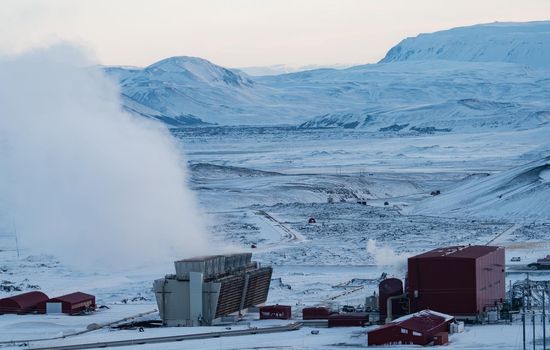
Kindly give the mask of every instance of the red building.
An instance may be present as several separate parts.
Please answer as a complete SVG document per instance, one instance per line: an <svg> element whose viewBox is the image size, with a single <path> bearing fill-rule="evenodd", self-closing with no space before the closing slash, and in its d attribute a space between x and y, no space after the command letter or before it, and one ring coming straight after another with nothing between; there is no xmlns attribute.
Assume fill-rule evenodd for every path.
<svg viewBox="0 0 550 350"><path fill-rule="evenodd" d="M353 313L349 313L333 314L328 317L328 328L337 327L363 327L368 325L369 319L369 313L355 312Z"/></svg>
<svg viewBox="0 0 550 350"><path fill-rule="evenodd" d="M46 301L49 299L47 295L41 292L37 291L33 291L31 292L25 293L18 295L1 299L0 300L0 314L11 313L15 313L20 314L25 313L29 313L37 311L37 306L41 303Z"/></svg>
<svg viewBox="0 0 550 350"><path fill-rule="evenodd" d="M287 320L292 317L291 306L285 305L270 305L268 306L263 306L259 308L260 319L282 319Z"/></svg>
<svg viewBox="0 0 550 350"><path fill-rule="evenodd" d="M412 257L408 259L408 290L411 312L427 309L435 310L455 316L474 317L485 311L486 307L493 306L505 298L505 252L503 247L489 246L454 246L452 247L437 249Z"/></svg>
<svg viewBox="0 0 550 350"><path fill-rule="evenodd" d="M337 314L339 314L337 312L333 312L330 308L326 307L307 307L302 310L303 318L303 320L313 320L328 319L330 315Z"/></svg>
<svg viewBox="0 0 550 350"><path fill-rule="evenodd" d="M414 344L419 345L426 345L432 342L436 343L440 343L447 339L445 335L449 332L449 325L454 319L452 316L429 310L424 310L420 312L399 318L390 323L368 332L368 345Z"/></svg>
<svg viewBox="0 0 550 350"><path fill-rule="evenodd" d="M37 307L40 312L46 313L47 309L52 306L57 306L57 308L53 307L51 308L59 310L63 313L71 315L77 314L84 311L94 310L96 306L95 296L88 294L80 292L76 292L47 300L40 303Z"/></svg>

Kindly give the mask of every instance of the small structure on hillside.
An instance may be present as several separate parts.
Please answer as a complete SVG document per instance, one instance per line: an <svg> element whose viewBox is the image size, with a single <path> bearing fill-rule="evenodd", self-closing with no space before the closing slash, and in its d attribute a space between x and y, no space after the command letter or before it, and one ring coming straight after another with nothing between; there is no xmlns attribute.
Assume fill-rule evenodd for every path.
<svg viewBox="0 0 550 350"><path fill-rule="evenodd" d="M308 224L314 224L316 223L316 219L314 217L310 217L308 220Z"/></svg>
<svg viewBox="0 0 550 350"><path fill-rule="evenodd" d="M452 316L430 310L424 310L419 312L401 317L387 324L368 332L368 345L390 345L407 344L426 345L433 343L436 345L444 345L448 340L448 334L451 323L455 320Z"/></svg>
<svg viewBox="0 0 550 350"><path fill-rule="evenodd" d="M46 294L39 291L33 291L1 299L0 300L0 314L21 314L37 312L38 311L37 307L41 302L46 302L49 298Z"/></svg>

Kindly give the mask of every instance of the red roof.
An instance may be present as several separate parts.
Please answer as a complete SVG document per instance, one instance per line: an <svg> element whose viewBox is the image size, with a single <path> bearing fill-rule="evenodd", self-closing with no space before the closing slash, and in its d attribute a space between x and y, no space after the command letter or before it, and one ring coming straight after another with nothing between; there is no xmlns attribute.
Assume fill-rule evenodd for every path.
<svg viewBox="0 0 550 350"><path fill-rule="evenodd" d="M423 311L401 317L389 323L375 329L372 332L391 327L399 327L404 328L422 333L423 332L428 332L433 329L440 326L445 323L450 321L454 318L449 315L429 310L421 310Z"/></svg>
<svg viewBox="0 0 550 350"><path fill-rule="evenodd" d="M6 306L10 305L16 304L20 311L25 311L34 308L36 305L49 299L47 295L39 291L33 291L13 296L1 299L0 302L0 306L6 304Z"/></svg>
<svg viewBox="0 0 550 350"><path fill-rule="evenodd" d="M488 254L502 248L497 246L450 246L452 247L439 248L417 255L410 259L421 258L466 258L475 259Z"/></svg>
<svg viewBox="0 0 550 350"><path fill-rule="evenodd" d="M56 302L67 302L73 304L83 302L91 299L95 299L95 296L81 292L75 292L73 293L67 294L65 295L50 299L49 301Z"/></svg>
<svg viewBox="0 0 550 350"><path fill-rule="evenodd" d="M439 316L429 313L420 315L416 315L404 321L398 322L396 324L401 327L420 332L426 332L431 330L445 323L446 321L444 317Z"/></svg>

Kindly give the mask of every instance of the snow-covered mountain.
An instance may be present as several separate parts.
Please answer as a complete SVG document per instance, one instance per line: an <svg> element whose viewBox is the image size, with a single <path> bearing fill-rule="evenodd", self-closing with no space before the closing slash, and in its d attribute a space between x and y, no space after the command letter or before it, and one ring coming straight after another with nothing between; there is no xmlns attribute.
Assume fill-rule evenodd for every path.
<svg viewBox="0 0 550 350"><path fill-rule="evenodd" d="M398 61L427 60L445 60L479 62L505 62L523 64L535 67L550 68L550 22L541 22L515 23L494 23L455 28L428 34L421 34L413 38L407 38L391 49L381 62L385 63Z"/></svg>
<svg viewBox="0 0 550 350"><path fill-rule="evenodd" d="M538 127L550 123L550 67L544 66L550 58L547 30L550 26L550 22L479 25L423 35L413 39L407 39L392 49L382 63L357 66L345 69L319 69L281 75L253 77L239 71L224 68L202 59L190 57L175 57L163 60L144 68L109 67L105 70L120 83L126 109L157 119L175 126L214 123L224 125L298 125L304 128L329 127L360 128L375 132L404 133L467 132L482 130L512 130Z"/></svg>
<svg viewBox="0 0 550 350"><path fill-rule="evenodd" d="M235 69L251 76L266 76L277 75L313 70L327 68L342 69L354 66L349 64L320 65L293 66L282 64L266 66L260 66L240 67Z"/></svg>
<svg viewBox="0 0 550 350"><path fill-rule="evenodd" d="M417 205L411 212L415 214L466 216L477 216L514 219L522 221L545 220L550 219L550 213L548 209L550 205L550 155L540 159L504 172L478 179L468 181L464 184L438 196L426 200Z"/></svg>

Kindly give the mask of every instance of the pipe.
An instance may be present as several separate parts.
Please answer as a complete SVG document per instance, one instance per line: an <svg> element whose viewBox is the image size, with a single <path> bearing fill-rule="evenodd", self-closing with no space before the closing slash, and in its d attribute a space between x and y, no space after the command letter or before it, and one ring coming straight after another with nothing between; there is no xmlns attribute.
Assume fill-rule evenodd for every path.
<svg viewBox="0 0 550 350"><path fill-rule="evenodd" d="M403 294L390 297L386 300L387 306L387 313L385 321L386 324L390 323L392 320L392 301L396 299L406 298L407 296L407 294Z"/></svg>

